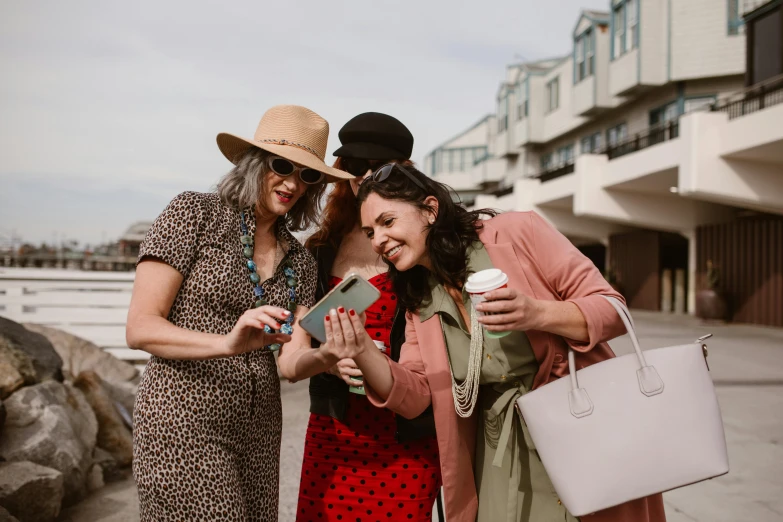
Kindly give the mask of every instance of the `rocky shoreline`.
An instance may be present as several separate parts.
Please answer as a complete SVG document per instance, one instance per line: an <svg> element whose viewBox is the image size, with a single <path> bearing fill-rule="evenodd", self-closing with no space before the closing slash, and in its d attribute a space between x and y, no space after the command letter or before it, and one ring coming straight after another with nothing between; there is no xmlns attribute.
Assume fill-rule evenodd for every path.
<svg viewBox="0 0 783 522"><path fill-rule="evenodd" d="M23 325L0 317L0 521L39 522L55 521L63 508L73 505L107 483L125 478L129 475L132 458L132 413L139 376L138 370L132 365L115 358L90 342L56 329L30 324Z"/></svg>

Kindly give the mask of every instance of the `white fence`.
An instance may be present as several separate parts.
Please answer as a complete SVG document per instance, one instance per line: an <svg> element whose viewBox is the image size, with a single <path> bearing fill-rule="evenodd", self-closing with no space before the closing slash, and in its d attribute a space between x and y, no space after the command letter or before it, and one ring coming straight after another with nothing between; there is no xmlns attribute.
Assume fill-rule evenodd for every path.
<svg viewBox="0 0 783 522"><path fill-rule="evenodd" d="M0 315L17 322L35 323L57 328L88 340L121 359L137 363L147 360L150 354L139 350L132 350L127 347L125 339L125 327L134 278L134 272L110 272L23 268L0 268Z"/></svg>

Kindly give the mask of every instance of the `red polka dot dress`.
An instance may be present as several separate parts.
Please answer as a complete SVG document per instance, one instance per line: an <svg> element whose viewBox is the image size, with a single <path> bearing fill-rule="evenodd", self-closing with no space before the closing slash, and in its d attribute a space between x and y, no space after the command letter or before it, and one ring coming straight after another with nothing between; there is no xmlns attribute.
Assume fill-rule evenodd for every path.
<svg viewBox="0 0 783 522"><path fill-rule="evenodd" d="M311 414L307 430L297 512L297 522L343 521L357 522L396 521L431 521L436 496L441 485L440 469L436 439L432 437L399 444L395 439L396 424L394 412L374 407L364 395L349 393L346 418L341 421L325 415ZM390 332L397 304L387 274L380 274L369 281L381 291L381 298L367 310L366 329L374 340L381 341L388 347ZM331 277L330 289L340 282L340 278Z"/></svg>

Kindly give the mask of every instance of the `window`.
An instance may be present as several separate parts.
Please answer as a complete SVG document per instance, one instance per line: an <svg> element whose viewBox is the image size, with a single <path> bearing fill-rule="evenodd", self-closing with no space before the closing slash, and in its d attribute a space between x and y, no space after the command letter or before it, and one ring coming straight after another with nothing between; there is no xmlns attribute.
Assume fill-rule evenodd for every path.
<svg viewBox="0 0 783 522"><path fill-rule="evenodd" d="M709 108L716 100L716 96L701 96L699 97L687 98L684 103L684 113L688 113L696 111L705 110Z"/></svg>
<svg viewBox="0 0 783 522"><path fill-rule="evenodd" d="M627 138L628 135L627 130L627 123L622 123L607 130L607 143L610 148L615 146Z"/></svg>
<svg viewBox="0 0 783 522"><path fill-rule="evenodd" d="M753 85L770 79L783 73L783 24L781 24L781 6L770 3L767 10L762 10L748 19L748 57L747 64L749 75L749 85Z"/></svg>
<svg viewBox="0 0 783 522"><path fill-rule="evenodd" d="M526 82L520 82L517 87L517 120L522 120L528 116L527 86Z"/></svg>
<svg viewBox="0 0 783 522"><path fill-rule="evenodd" d="M556 157L556 161L555 165L559 167L573 162L574 156L574 144L570 144L568 145L557 149Z"/></svg>
<svg viewBox="0 0 783 522"><path fill-rule="evenodd" d="M587 76L594 74L595 68L595 36L591 28L588 32L586 40L586 54L587 72Z"/></svg>
<svg viewBox="0 0 783 522"><path fill-rule="evenodd" d="M575 43L575 84L590 76L594 73L594 35L592 29L588 29L578 37Z"/></svg>
<svg viewBox="0 0 783 522"><path fill-rule="evenodd" d="M638 36L639 32L638 27L638 6L639 8L638 0L628 0L626 4L626 21L627 25L626 32L626 37L628 40L626 44L626 50L634 49L638 47Z"/></svg>
<svg viewBox="0 0 783 522"><path fill-rule="evenodd" d="M678 106L676 100L663 106L657 108L650 111L649 116L649 121L650 127L659 127L664 126L669 122L677 120L679 116Z"/></svg>
<svg viewBox="0 0 783 522"><path fill-rule="evenodd" d="M728 0L728 35L739 35L744 27L744 21L740 13L740 0Z"/></svg>
<svg viewBox="0 0 783 522"><path fill-rule="evenodd" d="M474 147L472 150L472 166L482 162L488 158L488 149L485 145L480 147Z"/></svg>
<svg viewBox="0 0 783 522"><path fill-rule="evenodd" d="M613 58L619 57L620 55L624 54L625 50L625 7L621 2L613 11L613 27L614 31L613 38Z"/></svg>
<svg viewBox="0 0 783 522"><path fill-rule="evenodd" d="M638 47L639 43L639 0L615 0L613 9L612 22L613 32L612 59L617 58L629 51Z"/></svg>
<svg viewBox="0 0 783 522"><path fill-rule="evenodd" d="M508 127L508 98L506 93L498 100L498 132L501 133L506 131Z"/></svg>
<svg viewBox="0 0 783 522"><path fill-rule="evenodd" d="M554 79L547 83L546 87L547 89L547 97L548 103L547 108L548 112L556 110L559 106L559 77L555 77Z"/></svg>
<svg viewBox="0 0 783 522"><path fill-rule="evenodd" d="M553 155L552 153L548 153L541 157L541 167L542 171L546 171L553 167Z"/></svg>
<svg viewBox="0 0 783 522"><path fill-rule="evenodd" d="M602 136L600 131L593 134L583 137L580 142L580 154L594 154L598 153L601 149L601 140Z"/></svg>
<svg viewBox="0 0 783 522"><path fill-rule="evenodd" d="M442 149L434 151L431 155L426 158L426 165L431 169L432 175L436 175L442 172L463 172L469 169L474 165L480 163L488 158L488 146L481 146L447 149Z"/></svg>

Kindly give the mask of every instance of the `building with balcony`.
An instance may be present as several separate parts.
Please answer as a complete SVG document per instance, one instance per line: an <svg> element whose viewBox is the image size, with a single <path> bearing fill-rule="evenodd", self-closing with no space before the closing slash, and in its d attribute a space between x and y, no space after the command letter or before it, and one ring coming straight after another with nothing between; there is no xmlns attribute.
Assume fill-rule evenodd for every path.
<svg viewBox="0 0 783 522"><path fill-rule="evenodd" d="M538 212L568 237L621 287L632 308L695 314L702 290L706 290L708 265L720 270L718 289L728 307L727 318L742 322L783 326L783 124L783 18L780 1L696 0L609 0L606 12L582 11L575 24L571 56L509 67L498 94L498 125L489 140L503 176L494 190L483 190L475 198L475 206ZM511 110L522 99L525 110Z"/></svg>

